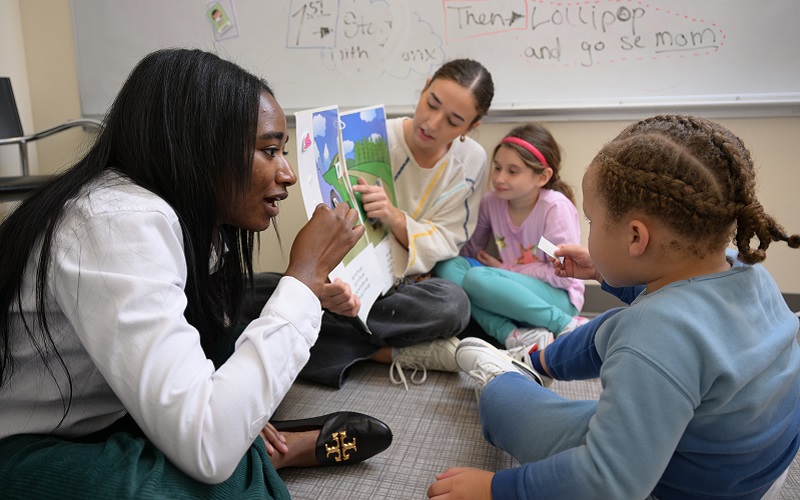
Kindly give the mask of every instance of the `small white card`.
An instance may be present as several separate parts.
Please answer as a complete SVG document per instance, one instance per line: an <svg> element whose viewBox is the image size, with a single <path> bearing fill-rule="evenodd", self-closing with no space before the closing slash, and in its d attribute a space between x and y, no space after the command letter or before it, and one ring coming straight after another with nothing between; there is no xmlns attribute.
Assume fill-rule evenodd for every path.
<svg viewBox="0 0 800 500"><path fill-rule="evenodd" d="M563 263L565 257L556 257L555 253L558 247L548 240L542 235L538 243L538 249L541 250L548 255L558 260Z"/></svg>

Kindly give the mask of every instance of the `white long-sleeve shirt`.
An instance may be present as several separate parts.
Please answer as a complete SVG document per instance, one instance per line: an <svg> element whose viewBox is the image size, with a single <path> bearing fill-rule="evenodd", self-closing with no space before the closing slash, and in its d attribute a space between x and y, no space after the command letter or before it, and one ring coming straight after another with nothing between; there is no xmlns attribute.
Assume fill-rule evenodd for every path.
<svg viewBox="0 0 800 500"><path fill-rule="evenodd" d="M457 139L453 141L447 154L436 163L433 168L421 168L413 157L404 139L402 122L409 118L395 118L387 121L389 143L397 206L406 213L407 238L409 243L407 250L392 236L392 250L396 276L401 277L430 271L437 262L457 256L460 249L470 237L476 226L481 198L485 190L487 157L486 152L477 142L467 137L464 142Z"/></svg>
<svg viewBox="0 0 800 500"><path fill-rule="evenodd" d="M299 281L285 276L258 318L239 337L233 354L218 371L201 349L199 332L185 320L187 266L184 258L182 233L176 213L164 200L119 176L109 174L70 203L56 233L47 284L46 304L53 340L72 377L74 393L65 421L55 429L63 415L62 395L21 326L13 334L15 371L10 383L0 389L0 438L27 432L79 437L102 429L129 412L150 440L178 467L192 477L205 482L219 482L228 478L287 392L295 378L309 358L309 348L316 340L321 322L321 306L316 296ZM25 277L22 293L22 314L29 325L35 325L34 275L37 263L35 251ZM64 390L65 377L52 351L48 353L50 365Z"/></svg>

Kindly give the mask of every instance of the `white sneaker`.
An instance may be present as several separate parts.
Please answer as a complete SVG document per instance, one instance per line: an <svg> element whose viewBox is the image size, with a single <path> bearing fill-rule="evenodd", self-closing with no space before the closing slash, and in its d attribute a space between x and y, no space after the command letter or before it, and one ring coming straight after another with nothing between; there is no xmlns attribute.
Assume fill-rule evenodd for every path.
<svg viewBox="0 0 800 500"><path fill-rule="evenodd" d="M501 351L482 339L470 337L462 340L458 345L456 352L456 360L459 367L477 382L476 393L478 399L484 387L495 377L508 372L518 372L541 385L545 385L541 375L532 368L529 355L525 358L527 354L524 347L513 350L519 359L509 355L509 351Z"/></svg>
<svg viewBox="0 0 800 500"><path fill-rule="evenodd" d="M581 316L573 316L569 323L558 333L558 336L566 334L570 332L579 326L589 322L589 319Z"/></svg>
<svg viewBox="0 0 800 500"><path fill-rule="evenodd" d="M505 351L508 356L530 367L535 371L535 369L531 360L531 356L534 355L539 356L539 351L538 346L522 346L514 348ZM551 385L554 379L541 373L535 372L541 377L541 385L547 388Z"/></svg>
<svg viewBox="0 0 800 500"><path fill-rule="evenodd" d="M510 349L523 346L531 346L537 343L539 351L543 349L548 345L553 342L554 338L553 333L546 329L541 327L537 327L525 330L521 330L517 328L513 329L511 333L506 339L504 343L506 348Z"/></svg>
<svg viewBox="0 0 800 500"><path fill-rule="evenodd" d="M390 369L390 381L396 385L403 384L408 391L407 380L416 385L424 383L427 378L427 369L451 372L458 372L459 367L455 359L456 348L460 341L455 337L440 339L399 348L393 348L393 359ZM403 369L413 370L407 379Z"/></svg>

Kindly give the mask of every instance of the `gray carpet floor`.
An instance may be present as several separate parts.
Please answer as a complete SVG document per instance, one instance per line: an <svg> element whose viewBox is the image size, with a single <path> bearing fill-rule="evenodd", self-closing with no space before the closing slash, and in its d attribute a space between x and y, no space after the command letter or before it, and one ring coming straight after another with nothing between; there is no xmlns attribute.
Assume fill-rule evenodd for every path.
<svg viewBox="0 0 800 500"><path fill-rule="evenodd" d="M400 499L424 499L429 485L436 474L452 466L468 466L491 470L498 470L519 465L508 454L487 444L481 436L473 381L465 374L429 372L427 381L423 385L410 386L408 392L401 386L392 385L388 376L388 366L370 362L356 364L342 389L338 390L299 381L292 388L276 413L276 419L304 418L344 410L358 411L383 420L393 430L393 443L386 451L364 462L350 466L334 466L282 469L280 473L295 500L342 498L352 500ZM596 399L602 391L598 380L567 382L555 382L550 388L565 397L576 399ZM800 455L794 460L779 499L800 499Z"/></svg>

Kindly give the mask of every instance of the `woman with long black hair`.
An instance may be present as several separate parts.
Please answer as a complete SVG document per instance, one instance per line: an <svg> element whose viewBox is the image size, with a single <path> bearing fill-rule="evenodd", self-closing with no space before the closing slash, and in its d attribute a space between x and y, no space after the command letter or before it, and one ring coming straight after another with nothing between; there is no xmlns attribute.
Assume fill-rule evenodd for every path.
<svg viewBox="0 0 800 500"><path fill-rule="evenodd" d="M288 269L275 295L237 337L240 304L251 276L255 233L267 228L296 178L285 157L286 118L266 82L228 61L201 50L170 49L149 54L134 69L113 103L97 140L81 160L34 193L0 225L0 423L0 481L5 498L34 497L57 493L60 498L121 497L289 497L275 470L286 465L319 465L321 440L333 421L350 428L349 439L373 424L359 439L374 438L371 446L364 442L350 462L362 460L386 448L392 436L382 422L355 413L317 419L315 429L282 434L268 421L306 361L319 332L321 313L319 297L327 276L362 234L355 211L344 205L332 210L321 206L293 242Z"/></svg>

